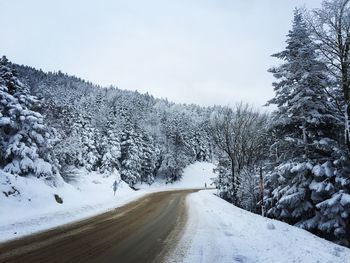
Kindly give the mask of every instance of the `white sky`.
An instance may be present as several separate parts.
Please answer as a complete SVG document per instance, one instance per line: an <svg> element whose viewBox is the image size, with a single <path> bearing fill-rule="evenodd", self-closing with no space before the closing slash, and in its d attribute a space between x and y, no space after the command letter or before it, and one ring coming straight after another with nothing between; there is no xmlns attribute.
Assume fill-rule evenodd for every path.
<svg viewBox="0 0 350 263"><path fill-rule="evenodd" d="M285 36L290 28L293 10L295 6L319 7L322 0L138 0L33 0L29 1L17 0L0 0L0 53L6 55L11 61L40 68L46 71L63 71L104 86L112 84L124 89L137 90L150 93L157 97L167 97L170 101L208 105L218 104L230 105L242 100L260 106L273 96L272 77L266 70L277 63L270 55L282 50L285 45Z"/></svg>

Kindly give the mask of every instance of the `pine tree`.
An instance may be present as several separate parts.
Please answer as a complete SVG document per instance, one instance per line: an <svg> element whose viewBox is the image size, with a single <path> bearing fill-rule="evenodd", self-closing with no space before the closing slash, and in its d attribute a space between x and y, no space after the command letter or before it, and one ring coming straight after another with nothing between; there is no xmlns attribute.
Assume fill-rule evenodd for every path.
<svg viewBox="0 0 350 263"><path fill-rule="evenodd" d="M271 148L278 153L275 172L280 176L279 182L280 186L272 192L266 203L269 208L268 214L272 216L293 224L301 224L315 215L316 209L310 186L314 179L313 167L326 161L332 156L332 149L337 142L333 139L336 133L336 120L332 114L334 107L329 101L324 90L327 80L324 66L317 58L316 48L309 36L309 32L301 11L297 9L294 13L294 19L292 29L287 36L287 46L285 50L272 56L285 61L280 67L269 69L278 81L273 83L276 96L268 103L277 105L278 109L274 115L274 124L273 128L277 139Z"/></svg>
<svg viewBox="0 0 350 263"><path fill-rule="evenodd" d="M278 109L275 115L275 127L280 138L285 137L285 140L279 140L275 146L280 150L284 148L290 149L285 151L287 155L300 156L302 160L321 157L323 154L328 156L328 149L324 149L325 142L329 142L333 131L327 132L328 128L332 127L335 120L332 114L333 106L328 101L327 96L323 89L327 83L324 64L317 60L316 47L310 39L308 30L300 10L296 10L294 15L293 28L288 35L286 50L273 55L273 56L286 62L279 67L270 69L273 74L279 81L273 83L276 96L268 103L277 105ZM290 158L284 158L282 152L280 156L281 160Z"/></svg>
<svg viewBox="0 0 350 263"><path fill-rule="evenodd" d="M120 165L121 163L120 172L121 178L127 183L131 186L135 185L137 183L141 180L141 162L142 158L141 157L142 149L138 140L138 135L135 130L136 130L129 116L125 115L126 119L125 120L125 124L122 133L120 147L121 145L121 150Z"/></svg>
<svg viewBox="0 0 350 263"><path fill-rule="evenodd" d="M144 133L142 136L141 146L142 150L141 171L142 175L141 176L141 181L148 183L150 186L154 181L156 165L156 150L152 142L152 139L148 135Z"/></svg>
<svg viewBox="0 0 350 263"><path fill-rule="evenodd" d="M97 171L100 165L101 157L97 150L98 146L98 143L100 139L100 135L99 130L91 125L91 118L88 116L83 116L80 123L80 130L79 132L81 140L82 150L81 160L81 165L85 167L89 171Z"/></svg>
<svg viewBox="0 0 350 263"><path fill-rule="evenodd" d="M58 168L57 161L52 153L49 130L45 124L42 115L32 109L39 106L39 102L36 97L30 95L28 89L18 80L10 62L8 62L7 58L3 56L0 60L0 135L1 139L0 143L1 149L0 167L6 172L14 175L25 176L34 176L55 182L59 179Z"/></svg>
<svg viewBox="0 0 350 263"><path fill-rule="evenodd" d="M51 125L55 125L57 131L56 136L59 141L54 147L54 151L59 161L61 168L61 172L62 178L66 180L66 171L70 171L73 166L78 167L82 162L82 157L83 145L81 139L81 129L80 120L81 116L79 112L70 105L65 105L63 106L55 106L59 108L58 114L54 117L48 115Z"/></svg>
<svg viewBox="0 0 350 263"><path fill-rule="evenodd" d="M119 135L115 123L116 122L112 120L114 119L110 119L106 128L106 130L101 139L101 143L100 148L101 148L102 158L100 170L103 173L107 171L111 173L112 173L116 170L120 170L120 164L119 160L121 156L121 148L119 139Z"/></svg>

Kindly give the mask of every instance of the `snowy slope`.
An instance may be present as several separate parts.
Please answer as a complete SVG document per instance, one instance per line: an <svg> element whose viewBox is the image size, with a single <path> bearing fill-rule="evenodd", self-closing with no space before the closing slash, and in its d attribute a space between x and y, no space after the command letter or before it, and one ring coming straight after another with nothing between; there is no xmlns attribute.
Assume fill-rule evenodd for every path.
<svg viewBox="0 0 350 263"><path fill-rule="evenodd" d="M135 187L142 189L186 189L205 188L205 183L209 189L210 188L214 187L212 183L214 178L217 176L213 171L215 165L211 163L205 162L197 162L190 165L185 168L181 180L177 182L167 184L163 181L158 181L154 182L151 186L144 184L139 184Z"/></svg>
<svg viewBox="0 0 350 263"><path fill-rule="evenodd" d="M306 231L275 220L267 219L238 208L219 198L213 194L216 190L207 190L192 194L188 197L187 202L189 209L189 220L183 237L180 243L169 259L169 262L179 262L192 263L196 262L207 263L218 262L222 263L235 262L264 262L268 263L299 262L305 262L310 263L318 262L341 263L350 262L350 249L335 244L315 236Z"/></svg>
<svg viewBox="0 0 350 263"><path fill-rule="evenodd" d="M33 178L8 176L11 182L22 195L6 197L2 194L0 194L0 242L30 234L36 232L46 230L64 224L70 223L76 221L102 213L136 199L148 193L144 191L133 191L127 184L121 181L114 197L112 186L114 181L119 175L104 176L98 173L89 173L84 170L77 170L76 181L71 184L64 183L60 186L56 188L48 186L42 179ZM9 187L8 182L4 181L5 176L0 176L0 193ZM55 201L54 194L58 194L63 199L63 203L59 204Z"/></svg>
<svg viewBox="0 0 350 263"><path fill-rule="evenodd" d="M204 188L205 184L207 184L207 187L214 187L212 184L212 179L216 177L216 176L213 172L215 165L211 163L203 162L197 162L193 164L188 166L184 169L183 177L182 178L179 182L174 183L173 186L179 188Z"/></svg>

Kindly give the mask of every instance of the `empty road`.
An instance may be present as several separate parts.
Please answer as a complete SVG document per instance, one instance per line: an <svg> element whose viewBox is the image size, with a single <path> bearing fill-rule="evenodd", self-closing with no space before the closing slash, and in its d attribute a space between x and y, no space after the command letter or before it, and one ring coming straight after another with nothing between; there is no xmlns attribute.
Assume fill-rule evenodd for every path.
<svg viewBox="0 0 350 263"><path fill-rule="evenodd" d="M186 220L186 214L185 199L188 194L197 190L179 190L154 193L107 213L72 224L53 229L42 233L6 243L0 244L0 262L32 263L69 262L121 262L125 263L142 262L163 262L166 255L179 239Z"/></svg>

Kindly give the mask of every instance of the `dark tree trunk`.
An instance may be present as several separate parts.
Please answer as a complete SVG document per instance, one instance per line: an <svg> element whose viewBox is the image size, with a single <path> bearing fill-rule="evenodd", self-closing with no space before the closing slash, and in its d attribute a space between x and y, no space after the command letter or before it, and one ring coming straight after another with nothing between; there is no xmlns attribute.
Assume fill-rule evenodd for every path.
<svg viewBox="0 0 350 263"><path fill-rule="evenodd" d="M234 158L231 157L231 167L232 179L233 195L233 204L236 204L237 200L236 188L235 175L235 163Z"/></svg>

